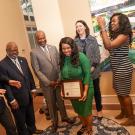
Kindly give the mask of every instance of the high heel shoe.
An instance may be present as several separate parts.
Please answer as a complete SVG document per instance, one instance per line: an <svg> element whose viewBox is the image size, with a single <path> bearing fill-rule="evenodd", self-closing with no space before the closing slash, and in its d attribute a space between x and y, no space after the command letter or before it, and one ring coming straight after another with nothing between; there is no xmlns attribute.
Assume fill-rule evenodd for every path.
<svg viewBox="0 0 135 135"><path fill-rule="evenodd" d="M92 135L93 131L92 129L88 129L87 131L86 129L85 135Z"/></svg>
<svg viewBox="0 0 135 135"><path fill-rule="evenodd" d="M86 126L82 126L78 132L77 131L77 135L81 135L87 130Z"/></svg>

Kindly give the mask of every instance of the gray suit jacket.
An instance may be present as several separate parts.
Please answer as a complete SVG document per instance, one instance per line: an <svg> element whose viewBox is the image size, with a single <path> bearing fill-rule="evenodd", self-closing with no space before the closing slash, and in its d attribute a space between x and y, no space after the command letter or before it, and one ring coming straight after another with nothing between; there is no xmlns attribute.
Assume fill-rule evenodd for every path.
<svg viewBox="0 0 135 135"><path fill-rule="evenodd" d="M46 44L50 54L51 59L51 61L48 57L46 53L46 52L43 51L40 46L37 46L37 48L33 49L30 54L31 54L31 63L34 71L38 78L41 82L43 86L49 86L50 82L51 81L55 81L59 79L59 54L55 46L53 46Z"/></svg>

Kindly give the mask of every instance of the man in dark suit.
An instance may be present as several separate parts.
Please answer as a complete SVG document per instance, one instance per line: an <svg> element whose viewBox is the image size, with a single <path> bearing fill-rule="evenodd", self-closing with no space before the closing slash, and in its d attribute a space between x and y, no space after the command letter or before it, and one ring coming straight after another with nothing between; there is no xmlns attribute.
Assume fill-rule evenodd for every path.
<svg viewBox="0 0 135 135"><path fill-rule="evenodd" d="M12 116L9 110L6 105L3 97L2 97L4 93L5 95L6 90L2 89L0 89L0 122L3 126L5 128L6 132L7 135L18 135L17 132L16 127L12 118Z"/></svg>
<svg viewBox="0 0 135 135"><path fill-rule="evenodd" d="M3 74L4 75L11 79L20 81L21 83L21 87L18 89L14 87L11 86L11 87L7 89L7 98L11 108L11 110L14 116L17 128L19 135L32 135L33 133L40 134L42 133L42 130L36 130L35 123L35 118L34 113L32 96L31 92L34 91L35 91L35 84L29 67L27 61L24 57L19 57L18 54L18 48L15 42L9 42L6 47L7 56L0 62L0 69Z"/></svg>
<svg viewBox="0 0 135 135"><path fill-rule="evenodd" d="M31 54L31 58L32 66L35 72L35 73L40 81L45 99L46 99L49 110L50 115L52 122L52 132L56 132L57 128L58 120L58 116L57 109L59 109L61 116L62 121L72 124L73 124L74 121L68 118L64 104L64 103L60 95L60 88L58 87L57 86L59 78L60 69L59 68L59 55L57 50L55 46L49 45L46 43L47 41L45 34L43 31L37 31L36 34L37 47L32 50Z"/></svg>
<svg viewBox="0 0 135 135"><path fill-rule="evenodd" d="M8 84L14 86L18 88L22 86L21 85L20 82L12 80L9 80L7 77L3 76L0 74L0 122L4 127L6 131L6 134L9 135L18 135L17 130L12 117L11 113L8 108L4 100L4 95L2 94L5 94L6 90L2 89L4 88L4 84Z"/></svg>

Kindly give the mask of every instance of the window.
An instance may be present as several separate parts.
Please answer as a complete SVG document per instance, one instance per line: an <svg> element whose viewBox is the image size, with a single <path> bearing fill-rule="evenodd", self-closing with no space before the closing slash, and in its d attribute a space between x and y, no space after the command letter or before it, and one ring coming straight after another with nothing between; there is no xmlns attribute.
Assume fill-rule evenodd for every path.
<svg viewBox="0 0 135 135"><path fill-rule="evenodd" d="M37 30L37 29L34 16L32 7L31 0L20 0L20 5L23 12L24 19L25 23L28 36L29 40L29 41L31 48L35 48L36 47L35 36L34 38L35 33Z"/></svg>

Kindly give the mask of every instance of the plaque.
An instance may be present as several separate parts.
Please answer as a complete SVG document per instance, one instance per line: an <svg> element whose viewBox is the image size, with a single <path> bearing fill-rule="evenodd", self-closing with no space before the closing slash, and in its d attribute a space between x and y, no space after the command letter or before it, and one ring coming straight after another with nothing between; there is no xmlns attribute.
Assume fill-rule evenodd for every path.
<svg viewBox="0 0 135 135"><path fill-rule="evenodd" d="M70 80L66 81L62 81L61 84L62 88L63 98L70 99L78 99L82 97L83 92L83 88L82 81L80 80Z"/></svg>

